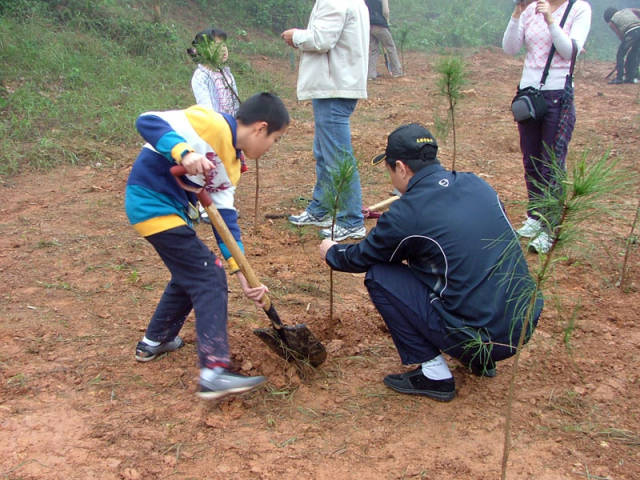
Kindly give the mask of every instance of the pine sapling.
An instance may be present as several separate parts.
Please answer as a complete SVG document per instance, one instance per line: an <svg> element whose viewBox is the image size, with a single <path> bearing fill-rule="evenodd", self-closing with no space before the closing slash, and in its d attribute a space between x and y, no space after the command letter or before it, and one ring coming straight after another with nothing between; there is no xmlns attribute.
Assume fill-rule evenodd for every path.
<svg viewBox="0 0 640 480"><path fill-rule="evenodd" d="M501 474L502 480L506 480L509 454L511 446L511 435L512 411L519 360L526 334L530 330L536 300L542 293L545 282L550 276L557 261L555 257L559 247L563 245L569 246L582 236L580 225L593 216L610 213L608 206L611 198L628 188L630 183L628 174L618 169L615 161L610 160L608 153L601 156L593 162L589 162L586 153L574 166L570 178L564 169L558 165L552 151L550 165L552 176L557 181L552 185L544 185L534 182L542 192L530 205L537 213L545 229L551 235L552 243L548 253L538 255L539 263L533 277L536 286L529 293L528 304L524 315L513 320L523 323L516 350L509 386L505 418L504 443ZM523 299L513 299L518 302Z"/></svg>
<svg viewBox="0 0 640 480"><path fill-rule="evenodd" d="M455 170L455 164L457 151L456 136L456 125L455 108L459 100L463 97L462 88L467 83L464 61L459 57L452 56L443 58L436 64L436 70L440 75L437 84L440 94L446 97L448 104L448 119L451 124L451 128L453 136L453 157L451 170Z"/></svg>
<svg viewBox="0 0 640 480"><path fill-rule="evenodd" d="M328 213L331 219L331 240L333 240L338 213L345 208L347 202L353 191L353 182L357 172L357 168L354 157L347 152L342 152L335 165L329 172L328 177L322 182L323 186L324 195L321 201L322 206ZM330 268L329 305L329 328L332 333L335 326L334 316L333 270Z"/></svg>
<svg viewBox="0 0 640 480"><path fill-rule="evenodd" d="M635 244L636 246L638 243L638 236L634 234L637 225L640 212L640 197L639 195L638 204L636 210L634 219L632 223L630 232L626 240L626 244L624 258L619 280L618 279L617 286L624 290L626 277L628 260L630 254L631 246Z"/></svg>

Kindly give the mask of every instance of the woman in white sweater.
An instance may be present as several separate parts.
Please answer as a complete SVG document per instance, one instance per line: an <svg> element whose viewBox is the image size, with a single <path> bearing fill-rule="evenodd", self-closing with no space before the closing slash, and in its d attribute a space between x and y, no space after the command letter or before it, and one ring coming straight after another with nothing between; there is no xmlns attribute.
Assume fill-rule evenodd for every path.
<svg viewBox="0 0 640 480"><path fill-rule="evenodd" d="M574 40L579 53L585 44L591 26L591 7L585 0L525 0L517 3L503 37L503 50L510 55L517 55L523 46L527 49L519 88L535 87L541 90L548 107L547 113L541 120L528 120L518 124L529 204L526 221L518 231L518 235L533 239L530 245L537 252L546 253L552 245L551 231L545 230L538 214L533 207L543 194L546 186L554 186L553 170L548 149L553 148L558 130L566 77L569 73ZM565 137L564 148L554 152L557 164L564 169L568 145L575 123L575 109L571 100L566 128L562 133ZM545 83L541 85L542 76L552 44L556 49ZM559 25L568 7L570 9L563 27Z"/></svg>

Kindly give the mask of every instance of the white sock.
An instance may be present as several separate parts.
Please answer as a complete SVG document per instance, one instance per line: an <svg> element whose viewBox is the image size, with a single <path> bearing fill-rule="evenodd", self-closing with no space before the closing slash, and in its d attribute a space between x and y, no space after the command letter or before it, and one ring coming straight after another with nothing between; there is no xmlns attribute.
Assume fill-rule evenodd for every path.
<svg viewBox="0 0 640 480"><path fill-rule="evenodd" d="M153 347L158 346L163 342L159 342L148 339L145 335L142 341L148 345Z"/></svg>
<svg viewBox="0 0 640 480"><path fill-rule="evenodd" d="M452 378L452 375L446 362L442 355L438 355L438 356L426 362L422 362L422 373L428 378L432 380L442 380Z"/></svg>

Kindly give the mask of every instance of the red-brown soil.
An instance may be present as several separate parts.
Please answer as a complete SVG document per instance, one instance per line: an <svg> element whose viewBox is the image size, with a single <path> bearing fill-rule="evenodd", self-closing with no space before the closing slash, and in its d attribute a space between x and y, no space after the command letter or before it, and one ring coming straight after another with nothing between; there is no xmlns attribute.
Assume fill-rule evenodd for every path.
<svg viewBox="0 0 640 480"><path fill-rule="evenodd" d="M496 379L475 378L452 362L459 395L450 404L397 394L382 385L383 375L403 370L385 326L369 300L360 275L336 273L336 329L328 329L328 270L319 257L316 230L291 228L284 219L265 219L265 214L298 212L311 191L315 173L311 150L313 128L310 104L287 99L294 121L288 134L260 163L259 225L254 225L255 164L242 180L238 201L248 258L269 290L282 318L288 323L306 322L328 347L329 359L308 378L302 380L293 367L271 353L251 332L254 327L267 325L267 317L242 296L239 286L231 279L229 334L236 365L242 372L269 376L267 388L219 403L205 403L194 396L197 374L193 316L182 331L187 347L148 364L135 363L133 352L169 276L153 249L129 227L123 209L123 192L129 168L140 145L128 145L128 160L5 178L0 185L0 278L2 282L0 335L0 479L266 479L289 478L346 479L494 479L499 478L506 398L513 360L501 361ZM617 218L601 215L591 219L580 244L564 253L545 289L549 299L535 335L522 354L516 390L509 474L513 479L640 479L640 327L638 323L640 266L637 240L632 247L625 289L616 287L638 197L637 186L617 197ZM508 109L522 62L492 50L480 50L466 57L470 78L467 94L459 103L457 169L477 172L500 193L515 226L523 220L524 183L516 128ZM360 102L352 120L353 142L360 166L365 204L384 200L391 189L383 169L371 167L366 160L383 149L387 133L402 123L417 121L433 127L434 114L445 115L445 100L437 94L432 56L408 54L408 76L397 80L385 77L369 85L369 100ZM576 81L578 124L570 147L573 160L589 149L595 157L608 149L637 180L640 128L639 85L608 86L604 79L610 64L580 61ZM292 89L296 80L287 63L255 59L254 68L273 69L279 81ZM452 140L440 141L442 164L451 166ZM215 248L210 227L199 224L198 233ZM532 268L537 268L537 256L526 254Z"/></svg>

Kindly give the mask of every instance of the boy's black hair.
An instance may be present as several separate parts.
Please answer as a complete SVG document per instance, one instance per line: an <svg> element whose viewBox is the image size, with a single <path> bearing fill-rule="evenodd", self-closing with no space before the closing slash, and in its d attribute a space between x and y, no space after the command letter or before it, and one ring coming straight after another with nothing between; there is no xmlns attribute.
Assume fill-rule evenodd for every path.
<svg viewBox="0 0 640 480"><path fill-rule="evenodd" d="M267 123L267 135L280 130L289 124L290 120L288 112L282 100L276 95L266 92L255 94L243 102L240 106L235 118L244 125L250 125L254 123L263 121Z"/></svg>

